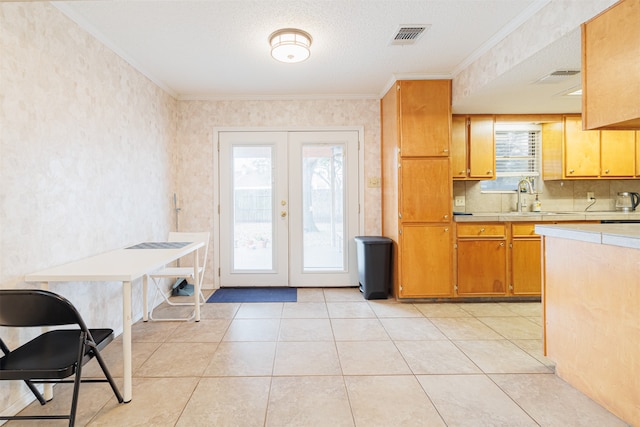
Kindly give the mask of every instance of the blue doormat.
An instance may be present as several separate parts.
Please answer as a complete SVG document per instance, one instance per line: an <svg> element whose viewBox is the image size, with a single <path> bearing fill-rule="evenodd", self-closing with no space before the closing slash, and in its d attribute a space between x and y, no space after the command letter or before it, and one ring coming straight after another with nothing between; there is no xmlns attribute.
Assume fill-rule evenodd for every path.
<svg viewBox="0 0 640 427"><path fill-rule="evenodd" d="M215 291L208 299L206 303L222 303L235 302L248 303L271 302L297 302L297 289L288 287L245 287L241 288L222 288Z"/></svg>

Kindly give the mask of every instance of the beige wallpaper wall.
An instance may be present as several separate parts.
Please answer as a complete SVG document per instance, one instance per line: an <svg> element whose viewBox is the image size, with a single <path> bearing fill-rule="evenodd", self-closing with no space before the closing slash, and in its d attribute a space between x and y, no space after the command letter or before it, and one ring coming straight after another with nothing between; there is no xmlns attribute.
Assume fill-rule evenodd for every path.
<svg viewBox="0 0 640 427"><path fill-rule="evenodd" d="M257 127L302 128L340 126L364 127L364 173L367 178L380 176L379 100L210 101L176 101L46 2L1 2L0 9L0 288L35 286L21 281L25 274L145 240L161 240L174 228L173 193L177 193L180 206L180 230L185 231L217 228L212 210L214 186L212 134L214 127ZM90 326L110 326L117 331L122 329L120 284L115 283L70 283L53 285L52 290L62 293L78 306ZM30 397L21 384L2 382L0 386L0 411L17 412ZM380 188L365 188L365 234L380 233ZM134 283L134 318L141 316L140 283ZM3 337L12 345L27 338L3 331ZM210 267L205 283L214 283Z"/></svg>
<svg viewBox="0 0 640 427"><path fill-rule="evenodd" d="M213 194L217 178L213 175L214 159L213 132L215 127L266 127L286 129L339 126L364 126L364 141L360 148L364 150L364 177L380 177L380 147L379 100L320 100L204 101L181 101L178 105L176 184L181 210L179 214L181 231L212 230L218 226L214 208ZM364 187L365 234L378 235L381 231L381 217L380 188L370 188ZM204 280L209 284L213 283L213 270L209 268Z"/></svg>
<svg viewBox="0 0 640 427"><path fill-rule="evenodd" d="M0 11L0 288L25 287L22 275L140 241L165 238L171 225L173 143L175 136L177 103L117 56L79 28L47 2L1 2ZM90 326L107 326L119 331L122 327L120 285L111 283L52 285L52 290L61 292L77 305ZM2 381L0 385L0 411L19 409L26 390L20 383ZM10 346L25 339L3 330L2 336ZM134 298L136 313L141 314L141 298ZM134 293L140 293L140 283L134 285Z"/></svg>

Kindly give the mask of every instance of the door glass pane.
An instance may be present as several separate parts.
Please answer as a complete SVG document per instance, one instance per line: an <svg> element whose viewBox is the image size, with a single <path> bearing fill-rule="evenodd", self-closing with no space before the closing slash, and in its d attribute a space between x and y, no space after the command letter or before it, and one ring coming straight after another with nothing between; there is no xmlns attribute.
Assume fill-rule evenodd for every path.
<svg viewBox="0 0 640 427"><path fill-rule="evenodd" d="M344 149L342 145L309 144L302 147L303 173L302 199L303 207L303 271L341 271L345 269L344 232L344 210L343 171Z"/></svg>
<svg viewBox="0 0 640 427"><path fill-rule="evenodd" d="M273 270L273 237L274 233L272 220L273 202L273 181L272 177L273 151L271 146L233 146L233 238L234 243L233 270Z"/></svg>

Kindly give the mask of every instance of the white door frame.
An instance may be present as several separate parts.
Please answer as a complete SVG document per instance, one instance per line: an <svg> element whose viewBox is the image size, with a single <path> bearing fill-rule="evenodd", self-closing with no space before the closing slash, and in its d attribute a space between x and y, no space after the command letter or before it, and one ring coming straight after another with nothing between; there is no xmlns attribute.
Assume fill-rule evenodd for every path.
<svg viewBox="0 0 640 427"><path fill-rule="evenodd" d="M359 207L358 211L359 221L359 227L358 234L364 234L364 147L364 126L327 126L325 127L213 127L213 148L213 174L214 178L213 199L213 206L210 208L213 213L214 223L212 236L213 238L213 250L215 255L213 257L214 289L220 288L220 252L221 248L220 235L220 199L219 182L220 178L219 161L219 132L290 132L297 131L312 132L335 131L357 131L359 144L358 149L358 199Z"/></svg>

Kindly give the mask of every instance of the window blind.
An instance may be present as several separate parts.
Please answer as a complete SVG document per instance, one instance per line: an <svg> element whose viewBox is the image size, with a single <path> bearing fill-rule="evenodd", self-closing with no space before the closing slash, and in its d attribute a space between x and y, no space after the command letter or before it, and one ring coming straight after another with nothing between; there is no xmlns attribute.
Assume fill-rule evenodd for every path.
<svg viewBox="0 0 640 427"><path fill-rule="evenodd" d="M517 185L522 177L532 177L535 189L537 179L540 175L541 143L541 126L528 123L515 123L511 124L496 124L495 131L496 157L496 180L481 181L481 191L510 192L516 191Z"/></svg>
<svg viewBox="0 0 640 427"><path fill-rule="evenodd" d="M497 176L539 176L538 162L540 146L540 132L536 131L512 131L498 131L495 133L496 153L496 172Z"/></svg>

